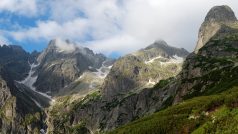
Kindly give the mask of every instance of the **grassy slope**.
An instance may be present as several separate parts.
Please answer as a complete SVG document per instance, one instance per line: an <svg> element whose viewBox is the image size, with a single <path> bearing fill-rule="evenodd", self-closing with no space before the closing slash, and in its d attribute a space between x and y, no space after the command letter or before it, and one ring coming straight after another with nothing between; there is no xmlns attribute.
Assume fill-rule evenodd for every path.
<svg viewBox="0 0 238 134"><path fill-rule="evenodd" d="M206 133L238 133L238 128L236 124L238 123L238 87L236 86L227 91L216 95L197 97L183 102L177 105L168 108L164 110L147 117L145 117L134 122L130 123L115 130L109 133L114 134L140 134L177 133L193 133L197 134Z"/></svg>

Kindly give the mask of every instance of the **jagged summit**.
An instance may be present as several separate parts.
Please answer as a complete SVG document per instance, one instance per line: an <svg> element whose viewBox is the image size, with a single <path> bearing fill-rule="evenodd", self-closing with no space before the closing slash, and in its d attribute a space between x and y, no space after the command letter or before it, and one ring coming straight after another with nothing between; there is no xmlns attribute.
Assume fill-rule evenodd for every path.
<svg viewBox="0 0 238 134"><path fill-rule="evenodd" d="M77 44L68 40L56 39L53 40L51 40L47 48L38 56L37 60L39 64L39 66L37 70L38 75L39 74L35 84L37 90L38 90L45 93L49 91L52 96L59 92L59 90L69 85L77 79L86 72L90 71L93 72L99 72L101 71L96 69L99 69L106 64L103 64L110 61L111 60L102 54L96 54L91 50L88 48L80 46ZM110 62L110 66L114 62ZM43 83L47 83L48 84L43 84ZM56 86L51 86L51 85L55 85Z"/></svg>
<svg viewBox="0 0 238 134"><path fill-rule="evenodd" d="M164 47L168 47L167 41L166 43L164 40L158 40L156 41L152 44L145 48L146 49L157 48Z"/></svg>
<svg viewBox="0 0 238 134"><path fill-rule="evenodd" d="M183 48L176 48L168 45L167 42L166 42L163 40L158 40L160 41L155 41L155 42L144 49L141 51L149 51L149 53L153 53L155 51L157 53L162 53L160 54L165 55L171 57L174 55L177 55L181 57L186 57L188 55L188 51Z"/></svg>
<svg viewBox="0 0 238 134"><path fill-rule="evenodd" d="M63 40L58 38L56 39L51 40L47 48L47 49L54 50L58 52L70 53L76 50L76 48L79 48L79 46L74 43L73 43L68 40Z"/></svg>
<svg viewBox="0 0 238 134"><path fill-rule="evenodd" d="M209 22L213 21L220 22L224 22L237 21L237 19L233 11L230 7L226 5L221 5L223 6L216 6L211 9L208 13L205 19L205 22Z"/></svg>
<svg viewBox="0 0 238 134"><path fill-rule="evenodd" d="M203 47L219 30L224 26L222 25L230 25L236 22L237 20L237 19L234 13L230 7L225 5L221 5L223 6L216 6L212 8L211 9L208 13L202 25L201 26L199 31L197 44L195 49L195 53L198 53L199 49Z"/></svg>

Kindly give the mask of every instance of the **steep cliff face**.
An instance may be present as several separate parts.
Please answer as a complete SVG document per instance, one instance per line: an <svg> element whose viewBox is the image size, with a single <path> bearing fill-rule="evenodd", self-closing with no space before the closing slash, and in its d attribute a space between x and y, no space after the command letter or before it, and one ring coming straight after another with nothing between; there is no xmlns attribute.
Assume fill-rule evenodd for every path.
<svg viewBox="0 0 238 134"><path fill-rule="evenodd" d="M116 61L107 77L104 82L102 89L102 93L105 99L109 100L117 96L121 95L126 94L131 91L138 90L149 87L152 87L161 80L176 76L181 69L182 64L184 59L189 53L185 50L172 47L168 46L166 42L162 41L158 41L144 49L141 50L132 54L130 54L121 58Z"/></svg>
<svg viewBox="0 0 238 134"><path fill-rule="evenodd" d="M0 79L0 89L1 87L0 94L1 102L0 103L0 107L1 107L5 104L6 100L8 100L11 96L10 90L8 88L5 81L1 79L3 78L0 78Z"/></svg>
<svg viewBox="0 0 238 134"><path fill-rule="evenodd" d="M195 53L198 53L199 49L205 45L217 32L221 29L222 25L227 24L233 23L237 20L234 13L230 7L226 6L215 6L209 11L205 19L205 20L201 26L199 32L198 37L198 41L195 49Z"/></svg>
<svg viewBox="0 0 238 134"><path fill-rule="evenodd" d="M170 80L162 81L153 88L144 89L139 92L131 92L124 96L120 98L115 98L111 101L105 101L100 93L101 92L95 92L81 99L75 101L71 101L72 98L70 96L62 98L56 100L57 104L53 105L49 109L47 121L48 127L48 132L53 133L79 133L85 129L91 132L101 132L108 131L134 120L153 113L167 107L172 104L173 99L175 94L176 93L174 89L176 85L171 81L175 81L172 79ZM170 83L170 85L167 84Z"/></svg>
<svg viewBox="0 0 238 134"><path fill-rule="evenodd" d="M208 94L216 93L222 91L216 91L218 88L220 86L232 84L237 79L236 75L237 59L236 61L237 55L237 50L238 46L237 41L237 36L238 30L236 18L233 12L229 7L225 6L219 6L213 8L209 11L208 15L205 20L208 21L217 21L221 22L220 27L214 35L206 33L210 36L210 40L206 42L206 45L202 46L199 50L195 50L196 54L193 53L188 56L184 64L182 71L179 76L180 82L179 91L176 98L175 103L180 100L186 99L201 95Z"/></svg>
<svg viewBox="0 0 238 134"><path fill-rule="evenodd" d="M6 81L4 81L1 77L0 79L0 92L1 96L0 113L0 132L5 133L26 133L27 131L21 124L24 117L22 117L18 112L17 114L16 101L16 97L14 97L11 93L10 89L7 85Z"/></svg>
<svg viewBox="0 0 238 134"><path fill-rule="evenodd" d="M29 62L34 62L34 54L26 53L21 47L17 46L7 46L5 45L0 47L0 95L1 99L0 106L0 133L40 133L40 129L44 129L43 117L44 115L41 109L37 104L32 97L39 95L22 85L17 82L25 78L28 74L30 67Z"/></svg>
<svg viewBox="0 0 238 134"><path fill-rule="evenodd" d="M8 81L18 80L22 80L23 78L27 76L28 71L30 68L28 61L32 61L33 59L30 55L30 54L26 52L19 46L9 45L10 46L2 45L4 46L0 46L0 74L3 78L4 79Z"/></svg>
<svg viewBox="0 0 238 134"><path fill-rule="evenodd" d="M178 101L202 95L207 95L216 93L221 92L227 88L219 89L219 87L233 85L238 80L237 73L237 63L238 45L237 41L238 37L238 29L234 29L227 26L226 30L222 30L218 31L216 36L215 36L203 47L199 50L197 54L190 54L185 62L181 73L179 78L180 80L178 92L175 102L180 102Z"/></svg>

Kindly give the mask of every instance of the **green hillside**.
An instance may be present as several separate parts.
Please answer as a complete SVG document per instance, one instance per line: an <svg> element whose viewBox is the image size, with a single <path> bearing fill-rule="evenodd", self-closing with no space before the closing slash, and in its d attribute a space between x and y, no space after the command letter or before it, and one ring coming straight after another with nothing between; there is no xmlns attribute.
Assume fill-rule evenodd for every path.
<svg viewBox="0 0 238 134"><path fill-rule="evenodd" d="M119 128L109 133L111 134L140 134L177 133L181 134L188 133L200 134L203 133L238 133L238 125L237 127L238 119L238 86L235 86L222 93L215 95L197 97L183 102L177 105L172 106L164 110L147 117L140 119Z"/></svg>

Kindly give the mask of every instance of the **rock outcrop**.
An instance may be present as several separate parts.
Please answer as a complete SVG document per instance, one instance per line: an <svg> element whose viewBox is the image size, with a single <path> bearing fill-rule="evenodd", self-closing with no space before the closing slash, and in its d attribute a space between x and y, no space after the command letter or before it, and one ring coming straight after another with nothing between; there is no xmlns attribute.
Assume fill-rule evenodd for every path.
<svg viewBox="0 0 238 134"><path fill-rule="evenodd" d="M195 50L196 55L193 53L189 55L184 63L183 68L181 72L178 77L179 80L178 85L178 93L173 103L177 103L182 100L190 98L201 95L208 95L213 93L217 93L222 91L216 90L219 86L221 87L225 85L228 87L237 79L236 75L237 71L237 66L238 44L237 42L238 38L238 27L237 23L236 18L232 10L227 6L216 6L210 10L207 16L203 25L208 25L205 31L203 26L202 29L202 33L207 35L203 37L199 36L199 41L206 39L206 45L200 45L198 44ZM213 22L220 26L219 27L214 34L208 32L214 30L214 28L210 26ZM197 48L200 47L200 49Z"/></svg>
<svg viewBox="0 0 238 134"><path fill-rule="evenodd" d="M205 20L201 26L199 31L197 44L195 49L195 53L198 53L199 49L201 48L222 28L224 24L231 24L237 21L237 19L234 13L231 8L225 5L221 6L216 6L211 9L208 13L205 19Z"/></svg>

